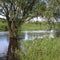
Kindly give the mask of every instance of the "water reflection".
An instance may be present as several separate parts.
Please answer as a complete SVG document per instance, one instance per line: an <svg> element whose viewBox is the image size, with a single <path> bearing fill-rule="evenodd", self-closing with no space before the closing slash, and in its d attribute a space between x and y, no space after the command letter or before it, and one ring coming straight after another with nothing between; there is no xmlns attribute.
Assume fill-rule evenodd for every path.
<svg viewBox="0 0 60 60"><path fill-rule="evenodd" d="M22 31L23 35L23 38L21 39L26 40L32 40L38 38L51 37L52 38L57 37L55 35L55 31L53 30L40 30L36 31Z"/></svg>
<svg viewBox="0 0 60 60"><path fill-rule="evenodd" d="M9 42L8 39L9 41L9 37L7 33L8 32L0 32L0 57L6 55L7 50Z"/></svg>

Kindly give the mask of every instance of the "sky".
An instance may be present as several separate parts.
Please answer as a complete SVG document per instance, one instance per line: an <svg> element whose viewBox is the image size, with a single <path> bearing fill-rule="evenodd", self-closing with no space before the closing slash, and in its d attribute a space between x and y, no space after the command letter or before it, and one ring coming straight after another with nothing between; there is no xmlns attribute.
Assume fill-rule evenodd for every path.
<svg viewBox="0 0 60 60"><path fill-rule="evenodd" d="M6 19L6 17L1 15L0 14L0 18Z"/></svg>

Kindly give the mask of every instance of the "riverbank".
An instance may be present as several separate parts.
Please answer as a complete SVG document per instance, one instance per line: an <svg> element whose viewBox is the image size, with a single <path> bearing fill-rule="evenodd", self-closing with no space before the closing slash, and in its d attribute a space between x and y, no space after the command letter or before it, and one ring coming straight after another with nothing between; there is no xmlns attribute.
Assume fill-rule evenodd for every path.
<svg viewBox="0 0 60 60"><path fill-rule="evenodd" d="M60 26L59 28L60 24L60 23L53 23L55 24L52 23L51 25L46 22L40 22L42 23L37 22L39 23L24 23L21 28L21 30L46 30L53 29L51 30L56 29L60 29Z"/></svg>
<svg viewBox="0 0 60 60"><path fill-rule="evenodd" d="M59 21L57 24L56 22L54 23L48 24L47 22L43 22L39 23L41 22L34 22L36 23L29 22L31 23L25 23L22 25L21 26L19 29L20 30L43 30L56 29L60 29L59 25L60 27L60 25ZM3 20L2 22L0 19L0 31L8 31L8 26L7 22Z"/></svg>

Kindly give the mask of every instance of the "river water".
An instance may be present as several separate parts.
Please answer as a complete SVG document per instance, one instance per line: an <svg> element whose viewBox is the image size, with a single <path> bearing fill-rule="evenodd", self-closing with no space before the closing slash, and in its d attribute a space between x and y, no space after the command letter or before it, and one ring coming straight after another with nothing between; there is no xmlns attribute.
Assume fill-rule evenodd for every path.
<svg viewBox="0 0 60 60"><path fill-rule="evenodd" d="M23 41L24 40L32 40L38 38L51 37L52 38L56 37L55 32L54 30L41 30L43 31L37 30L39 31L22 31L23 35L22 37L21 35ZM5 56L8 49L9 41L9 32L0 32L0 57Z"/></svg>

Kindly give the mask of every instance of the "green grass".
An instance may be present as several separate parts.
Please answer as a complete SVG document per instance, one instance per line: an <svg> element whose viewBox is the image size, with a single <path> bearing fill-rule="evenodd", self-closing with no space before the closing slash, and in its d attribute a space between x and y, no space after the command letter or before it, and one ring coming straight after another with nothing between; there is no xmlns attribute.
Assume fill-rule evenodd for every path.
<svg viewBox="0 0 60 60"><path fill-rule="evenodd" d="M48 23L44 22L42 23L24 23L21 28L21 30L47 30L51 28L52 29L60 29L60 26L59 28L60 24L60 23L55 23L55 25L51 24L50 26Z"/></svg>
<svg viewBox="0 0 60 60"><path fill-rule="evenodd" d="M60 22L59 22L55 24L55 28L58 29L60 29Z"/></svg>
<svg viewBox="0 0 60 60"><path fill-rule="evenodd" d="M25 52L23 52L19 53L19 54L21 58L21 60L60 60L60 38L54 38L56 39L49 38L45 38L43 39L38 39L26 41L23 42L23 44L25 48Z"/></svg>
<svg viewBox="0 0 60 60"><path fill-rule="evenodd" d="M55 23L55 26L53 23L49 24L47 22L43 22L41 23L37 22L35 23L25 23L22 25L21 26L19 29L20 30L43 30L56 29L60 29L60 23ZM0 31L8 31L8 26L7 22L3 21L0 20Z"/></svg>
<svg viewBox="0 0 60 60"><path fill-rule="evenodd" d="M37 23L38 24L34 23L26 23L22 25L22 30L44 30L49 29L47 25L48 24L41 23L43 24Z"/></svg>

